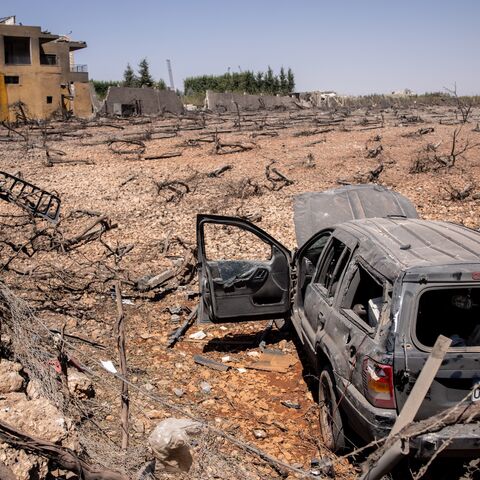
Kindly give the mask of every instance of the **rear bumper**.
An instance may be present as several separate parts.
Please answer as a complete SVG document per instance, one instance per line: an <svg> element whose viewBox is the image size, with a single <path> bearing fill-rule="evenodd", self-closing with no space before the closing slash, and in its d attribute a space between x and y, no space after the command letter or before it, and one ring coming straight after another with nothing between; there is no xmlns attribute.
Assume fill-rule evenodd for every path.
<svg viewBox="0 0 480 480"><path fill-rule="evenodd" d="M448 426L437 432L425 434L412 439L410 443L410 447L413 451L414 455L419 458L428 458L443 445L445 441L449 441L448 446L441 452L440 456L445 457L472 458L478 458L480 455L480 422L465 425L463 424Z"/></svg>
<svg viewBox="0 0 480 480"><path fill-rule="evenodd" d="M375 407L368 402L361 392L358 391L353 385L337 375L336 376L336 381L338 397L342 399L340 405L350 426L361 438L367 442L385 437L390 431L397 417L396 410L390 409L384 409Z"/></svg>
<svg viewBox="0 0 480 480"><path fill-rule="evenodd" d="M371 405L357 389L340 377L336 376L336 382L339 398L342 398L340 407L351 428L362 438L367 442L384 437L388 435L397 417L395 410L377 408ZM437 432L420 435L410 441L410 450L413 456L424 459L429 458L448 440L449 444L438 456L443 457L470 458L480 458L480 422L468 424L463 424L447 426Z"/></svg>

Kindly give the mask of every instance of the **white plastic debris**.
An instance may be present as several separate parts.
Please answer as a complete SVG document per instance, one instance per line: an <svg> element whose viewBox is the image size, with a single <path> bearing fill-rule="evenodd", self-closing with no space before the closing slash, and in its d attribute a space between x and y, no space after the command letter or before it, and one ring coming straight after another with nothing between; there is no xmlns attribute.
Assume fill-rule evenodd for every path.
<svg viewBox="0 0 480 480"><path fill-rule="evenodd" d="M239 368L237 368L238 372L241 373L246 373L247 371L248 370L242 367Z"/></svg>
<svg viewBox="0 0 480 480"><path fill-rule="evenodd" d="M189 335L189 338L197 340L201 340L207 337L206 333L203 331L199 331Z"/></svg>
<svg viewBox="0 0 480 480"><path fill-rule="evenodd" d="M109 372L114 374L118 372L117 371L112 361L109 360L105 361L101 360L101 361L103 368Z"/></svg>
<svg viewBox="0 0 480 480"><path fill-rule="evenodd" d="M177 472L181 471L188 472L192 464L193 460L190 450L190 446L189 441L192 435L199 433L201 425L199 423L186 418L169 418L160 422L149 436L148 442L153 451L154 455L166 471L173 472Z"/></svg>
<svg viewBox="0 0 480 480"><path fill-rule="evenodd" d="M223 363L227 363L232 361L230 356L228 355L221 357L221 360Z"/></svg>

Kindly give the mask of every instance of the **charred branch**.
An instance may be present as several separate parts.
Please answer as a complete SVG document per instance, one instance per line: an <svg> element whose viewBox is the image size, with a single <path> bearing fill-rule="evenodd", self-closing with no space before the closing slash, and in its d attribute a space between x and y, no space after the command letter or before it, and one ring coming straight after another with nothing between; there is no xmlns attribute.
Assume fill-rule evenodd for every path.
<svg viewBox="0 0 480 480"><path fill-rule="evenodd" d="M270 182L270 186L267 185L266 188L273 191L278 191L287 186L293 185L294 182L288 178L283 174L276 168L272 166L277 162L273 160L266 166L265 173L267 180Z"/></svg>

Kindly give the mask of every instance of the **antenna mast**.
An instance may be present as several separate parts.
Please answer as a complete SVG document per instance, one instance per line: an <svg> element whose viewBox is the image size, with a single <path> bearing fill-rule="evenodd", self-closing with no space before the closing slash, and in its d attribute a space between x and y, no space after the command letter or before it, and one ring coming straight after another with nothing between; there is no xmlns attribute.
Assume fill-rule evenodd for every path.
<svg viewBox="0 0 480 480"><path fill-rule="evenodd" d="M171 66L171 62L170 59L167 59L166 61L168 70L170 85L170 89L173 91L175 91L174 83L173 79L173 75Z"/></svg>

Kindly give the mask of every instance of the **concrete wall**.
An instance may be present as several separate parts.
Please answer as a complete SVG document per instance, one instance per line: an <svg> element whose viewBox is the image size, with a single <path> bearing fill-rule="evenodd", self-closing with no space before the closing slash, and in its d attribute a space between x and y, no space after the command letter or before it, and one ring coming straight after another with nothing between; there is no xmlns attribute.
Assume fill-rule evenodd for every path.
<svg viewBox="0 0 480 480"><path fill-rule="evenodd" d="M68 106L69 102L68 98L76 91L83 92L84 88L78 85L84 81L87 86L88 78L88 73L72 73L70 66L70 51L83 48L87 45L82 42L63 41L56 35L42 33L41 28L28 26L0 24L0 72L7 76L19 76L19 84L6 84L7 98L10 109L10 120L15 122L15 114L12 105L20 101L25 103L28 116L35 119L47 119L54 113L62 110L62 95L64 99L63 104ZM30 39L30 64L5 64L4 36L21 37L26 37ZM41 43L45 54L56 55L57 61L55 65L45 65L40 63ZM85 106L85 98L81 97L77 102L84 105L78 108L79 112L88 111L91 117L91 107ZM51 97L51 102L47 101L47 97Z"/></svg>
<svg viewBox="0 0 480 480"><path fill-rule="evenodd" d="M183 113L183 106L179 98L175 92L167 90L159 90L151 88L112 87L111 87L108 91L104 106L104 113L108 115L120 114L121 110L121 105L138 105L140 111L135 112L144 115L158 115L167 112L175 114L179 114Z"/></svg>
<svg viewBox="0 0 480 480"><path fill-rule="evenodd" d="M83 83L74 83L74 87L75 94L73 104L73 111L75 116L79 118L90 118L94 115L91 94L91 87L90 83Z"/></svg>
<svg viewBox="0 0 480 480"><path fill-rule="evenodd" d="M225 112L237 112L236 103L241 111L271 110L280 109L296 109L298 108L293 98L285 96L253 95L236 93L223 93L213 92L208 90L206 93L206 107L212 111Z"/></svg>

